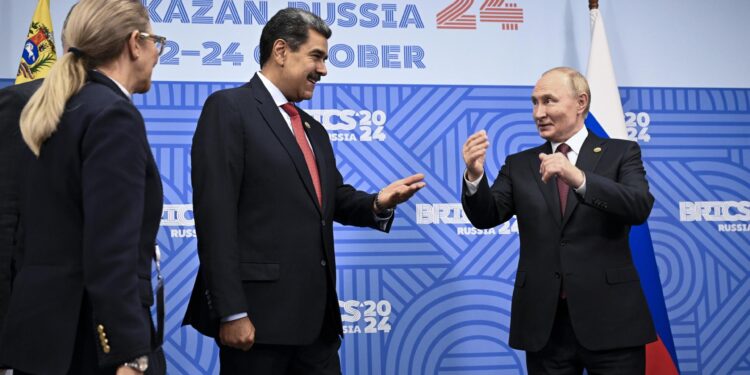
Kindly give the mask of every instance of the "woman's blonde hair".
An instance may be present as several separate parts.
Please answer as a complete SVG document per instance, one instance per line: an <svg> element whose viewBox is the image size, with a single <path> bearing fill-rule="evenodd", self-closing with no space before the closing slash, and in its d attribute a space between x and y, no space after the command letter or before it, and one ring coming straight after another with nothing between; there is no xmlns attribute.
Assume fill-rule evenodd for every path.
<svg viewBox="0 0 750 375"><path fill-rule="evenodd" d="M55 132L65 109L67 101L83 87L86 81L86 71L97 67L116 59L133 31L147 31L149 23L147 11L139 0L81 0L71 12L63 31L63 38L69 48L53 66L41 86L31 98L21 113L20 122L21 133L25 142L35 155L39 156L42 144Z"/></svg>

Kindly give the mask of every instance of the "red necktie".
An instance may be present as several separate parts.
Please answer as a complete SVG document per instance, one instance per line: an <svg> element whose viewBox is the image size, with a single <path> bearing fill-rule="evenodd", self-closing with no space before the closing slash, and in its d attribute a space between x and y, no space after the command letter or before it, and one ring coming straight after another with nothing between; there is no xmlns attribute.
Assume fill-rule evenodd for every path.
<svg viewBox="0 0 750 375"><path fill-rule="evenodd" d="M556 180L559 196L561 213L564 218L566 208L567 200L568 193L570 189L569 185L564 182L561 178L557 177ZM567 159L567 155L571 150L570 146L562 142L558 147L556 151L562 153Z"/></svg>
<svg viewBox="0 0 750 375"><path fill-rule="evenodd" d="M290 117L294 135L298 145L303 153L315 190L319 204L322 208L322 193L320 184L319 175L316 163L315 157L306 138L299 113L295 106L291 103L284 103L281 107Z"/></svg>

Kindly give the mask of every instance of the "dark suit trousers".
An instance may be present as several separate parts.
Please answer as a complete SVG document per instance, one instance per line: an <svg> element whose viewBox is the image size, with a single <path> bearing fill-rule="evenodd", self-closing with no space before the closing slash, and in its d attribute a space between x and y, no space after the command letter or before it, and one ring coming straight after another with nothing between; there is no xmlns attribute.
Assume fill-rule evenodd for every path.
<svg viewBox="0 0 750 375"><path fill-rule="evenodd" d="M547 374L552 375L581 375L585 367L589 375L605 374L638 375L645 374L645 346L597 351L592 351L585 348L578 342L572 326L566 300L561 299L558 303L558 307L550 338L546 346L540 352L526 352L526 359L528 374L533 375Z"/></svg>
<svg viewBox="0 0 750 375"><path fill-rule="evenodd" d="M257 374L270 375L341 375L340 361L338 354L341 339L335 338L326 340L319 338L311 345L301 346L255 344L248 352L220 345L220 375L253 375Z"/></svg>
<svg viewBox="0 0 750 375"><path fill-rule="evenodd" d="M337 333L339 328L333 320L332 314L340 314L339 310L331 311L332 307L339 304L332 305L331 300L336 298L329 279L328 284L328 300L326 304L329 310L324 316L319 336L313 344L304 346L256 344L247 352L222 345L217 338L216 340L220 350L220 375L253 375L257 374L268 375L341 375L340 359L338 353L341 341Z"/></svg>

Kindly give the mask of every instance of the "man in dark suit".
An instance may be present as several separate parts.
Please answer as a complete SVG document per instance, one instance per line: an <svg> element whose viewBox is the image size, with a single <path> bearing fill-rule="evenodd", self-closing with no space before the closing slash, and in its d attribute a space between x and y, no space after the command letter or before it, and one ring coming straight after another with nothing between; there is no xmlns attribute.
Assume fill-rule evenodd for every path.
<svg viewBox="0 0 750 375"><path fill-rule="evenodd" d="M222 374L337 374L341 372L337 352L342 328L336 291L333 222L373 228L387 232L393 219L393 208L410 197L424 185L422 174L395 181L375 195L361 192L344 183L338 170L328 135L322 125L292 103L311 98L316 83L327 73L325 63L331 31L322 19L309 12L292 8L282 10L269 20L262 32L260 44L261 71L242 87L215 92L206 101L193 139L192 162L193 203L201 264L184 322L218 341Z"/></svg>
<svg viewBox="0 0 750 375"><path fill-rule="evenodd" d="M43 78L20 84L8 86L0 90L0 328L8 306L13 279L17 273L22 260L23 252L22 236L20 224L19 200L21 173L24 169L21 164L24 159L23 155L30 153L21 136L19 126L20 116L24 107L43 82ZM64 21L61 35L63 52L67 50L64 36L64 32L71 12L75 7L75 3L68 12Z"/></svg>
<svg viewBox="0 0 750 375"><path fill-rule="evenodd" d="M513 215L517 217L521 246L512 304L509 346L526 351L529 374L580 374L585 367L589 374L643 374L645 370L645 344L655 340L655 331L631 256L628 239L630 227L645 222L655 201L649 192L638 144L634 142L599 138L583 126L590 102L590 92L585 77L571 68L555 68L542 75L532 92L533 114L540 136L548 141L541 145L509 156L490 188L483 166L489 144L486 132L482 130L469 137L462 149L467 168L462 195L463 207L472 224L478 228L490 228L510 219Z"/></svg>
<svg viewBox="0 0 750 375"><path fill-rule="evenodd" d="M19 185L21 169L19 154L24 152L31 153L23 143L19 129L19 122L21 111L31 96L39 87L43 81L39 79L22 84L9 86L0 90L0 325L1 327L7 309L13 277L17 272L21 257L21 250L20 237L17 231L19 227Z"/></svg>

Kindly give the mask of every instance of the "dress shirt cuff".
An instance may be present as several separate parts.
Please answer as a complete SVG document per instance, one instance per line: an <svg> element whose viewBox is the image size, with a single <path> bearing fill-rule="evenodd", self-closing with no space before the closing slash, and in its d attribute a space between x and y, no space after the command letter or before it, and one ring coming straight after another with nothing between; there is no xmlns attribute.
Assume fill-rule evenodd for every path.
<svg viewBox="0 0 750 375"><path fill-rule="evenodd" d="M385 231L387 228L391 218L393 217L395 209L391 208L385 210L379 214L373 213L374 219L377 225L380 230Z"/></svg>
<svg viewBox="0 0 750 375"><path fill-rule="evenodd" d="M585 172L582 172L583 176L583 181L581 185L577 188L573 188L574 192L582 197L585 197L586 189L586 177Z"/></svg>
<svg viewBox="0 0 750 375"><path fill-rule="evenodd" d="M465 171L464 176L464 181L466 185L467 189L467 196L471 196L475 194L478 189L478 186L484 175L483 172L476 180L472 181L468 180L468 171Z"/></svg>
<svg viewBox="0 0 750 375"><path fill-rule="evenodd" d="M246 313L238 313L236 314L230 315L226 317L223 317L221 320L222 323L229 322L241 319L246 317L249 315Z"/></svg>

